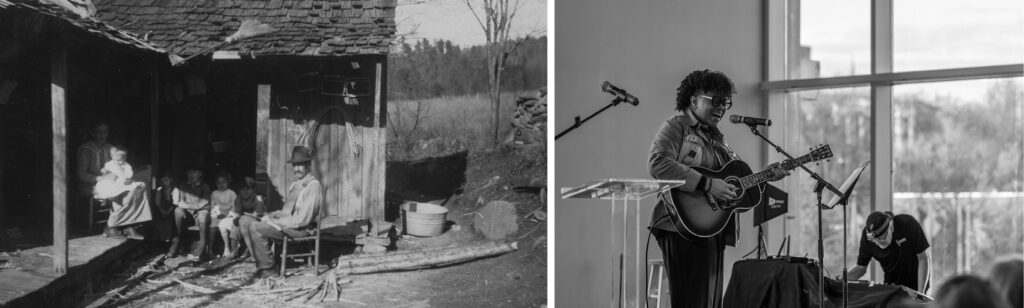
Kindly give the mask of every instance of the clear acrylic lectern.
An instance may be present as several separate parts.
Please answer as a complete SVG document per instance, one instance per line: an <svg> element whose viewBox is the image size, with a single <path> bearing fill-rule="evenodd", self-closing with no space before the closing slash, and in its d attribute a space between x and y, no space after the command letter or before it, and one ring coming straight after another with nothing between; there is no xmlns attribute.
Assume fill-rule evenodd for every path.
<svg viewBox="0 0 1024 308"><path fill-rule="evenodd" d="M646 296L646 284L643 275L646 264L645 260L641 260L641 252L648 247L641 247L641 235L646 223L642 224L639 213L640 201L684 184L684 180L622 179L611 178L587 183L577 187L565 187L561 189L561 198L566 199L570 198L611 200L611 234L610 234L613 282L611 307L642 307L641 302ZM630 220L635 221L631 227Z"/></svg>

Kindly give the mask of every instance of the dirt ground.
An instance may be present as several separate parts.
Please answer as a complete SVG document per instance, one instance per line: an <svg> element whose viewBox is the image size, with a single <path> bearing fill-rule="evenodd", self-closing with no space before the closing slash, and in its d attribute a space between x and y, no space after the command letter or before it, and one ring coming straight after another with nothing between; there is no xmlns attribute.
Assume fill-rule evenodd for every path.
<svg viewBox="0 0 1024 308"><path fill-rule="evenodd" d="M450 197L444 204L450 211L447 217L453 224L443 235L430 238L404 236L396 241L398 251L462 246L486 241L472 226L473 217L488 201L503 200L515 204L519 218L519 230L504 240L518 242L518 250L498 256L430 269L345 276L338 279L342 284L341 301L305 301L301 298L290 300L283 293L265 294L269 291L317 284L328 275L314 276L312 268L296 264L289 267L289 278L272 280L277 286L271 289L265 285L270 281L254 279L255 266L251 261L239 262L211 261L199 264L184 264L176 268L165 265L154 267L156 271L141 283L115 296L109 305L125 307L361 307L543 307L547 300L546 271L547 267L546 208L541 195L531 190L516 190L517 186L545 186L546 163L544 148L538 147L527 149L507 149L468 154L465 175L467 179L460 192ZM138 260L102 289L113 290L160 254L153 252ZM209 294L186 288L172 279L210 289Z"/></svg>

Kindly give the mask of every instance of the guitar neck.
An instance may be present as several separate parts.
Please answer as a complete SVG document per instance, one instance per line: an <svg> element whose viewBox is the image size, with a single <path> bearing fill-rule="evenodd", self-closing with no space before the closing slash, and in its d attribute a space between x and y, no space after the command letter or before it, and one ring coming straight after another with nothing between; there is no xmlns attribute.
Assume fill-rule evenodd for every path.
<svg viewBox="0 0 1024 308"><path fill-rule="evenodd" d="M741 189L745 189L767 182L771 177L771 173L768 169L745 177L740 179ZM782 168L788 171L793 169L800 165L814 161L810 154L809 154L793 159L795 160L789 160L783 161L780 165Z"/></svg>

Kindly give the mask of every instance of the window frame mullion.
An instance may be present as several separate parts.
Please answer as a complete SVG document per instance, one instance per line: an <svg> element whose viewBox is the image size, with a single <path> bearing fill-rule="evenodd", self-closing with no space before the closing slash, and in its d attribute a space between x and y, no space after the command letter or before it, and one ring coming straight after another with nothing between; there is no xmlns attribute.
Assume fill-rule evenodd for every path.
<svg viewBox="0 0 1024 308"><path fill-rule="evenodd" d="M892 136L893 122L892 85L888 83L871 83L871 157L872 163L870 168L872 200L871 211L892 211L893 206L892 201L893 190L892 185L893 170ZM892 73L893 67L893 5L892 0L872 0L871 9L871 69L872 75ZM883 277L882 269L876 264L871 265L871 280L878 281Z"/></svg>

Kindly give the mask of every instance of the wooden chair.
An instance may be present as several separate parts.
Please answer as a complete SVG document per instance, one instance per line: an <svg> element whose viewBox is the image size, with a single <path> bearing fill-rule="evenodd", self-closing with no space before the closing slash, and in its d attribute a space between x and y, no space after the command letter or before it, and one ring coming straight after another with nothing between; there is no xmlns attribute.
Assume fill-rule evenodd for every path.
<svg viewBox="0 0 1024 308"><path fill-rule="evenodd" d="M285 277L285 268L289 259L305 258L308 265L310 265L314 268L316 275L320 274L319 270L321 233L321 227L323 219L327 216L325 208L320 208L316 220L306 229L309 234L301 237L290 237L286 232L282 241L281 260L281 264L280 273L281 277ZM303 253L289 253L289 242L293 245L300 243L308 243L313 241L313 250Z"/></svg>
<svg viewBox="0 0 1024 308"><path fill-rule="evenodd" d="M98 225L106 226L110 213L112 210L112 202L109 200L102 200L89 197L88 226L88 230L89 234L95 234L96 231L94 227Z"/></svg>

